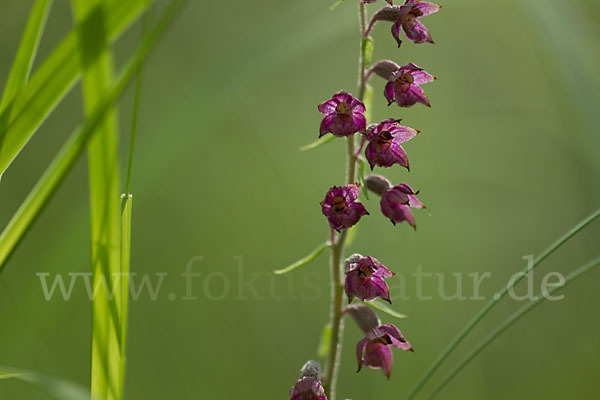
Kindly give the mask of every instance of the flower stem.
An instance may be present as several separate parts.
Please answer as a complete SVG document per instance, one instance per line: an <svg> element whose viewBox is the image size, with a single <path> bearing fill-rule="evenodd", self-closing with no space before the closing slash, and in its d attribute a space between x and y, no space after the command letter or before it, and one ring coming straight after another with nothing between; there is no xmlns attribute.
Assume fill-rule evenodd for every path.
<svg viewBox="0 0 600 400"><path fill-rule="evenodd" d="M494 295L490 301L481 309L475 317L473 317L426 372L413 388L406 398L406 400L411 400L418 393L439 367L462 341L483 318L508 292L513 287L518 283L532 270L536 267L551 254L593 221L600 216L600 208L579 223L557 240L535 259L532 264L527 266L522 272L516 280L512 281L504 288Z"/></svg>
<svg viewBox="0 0 600 400"><path fill-rule="evenodd" d="M329 400L335 400L337 379L342 346L343 328L343 295L344 293L342 279L344 246L348 230L344 229L338 236L337 241L332 240L331 251L331 303L330 322L332 329L330 350L327 363L324 386L325 392ZM360 38L358 94L358 100L363 100L366 86L365 79L365 66L363 50L363 42L365 34L366 22L366 9L365 4L359 2L359 16ZM356 160L354 139L354 135L347 137L347 147L346 184L353 184L356 178Z"/></svg>

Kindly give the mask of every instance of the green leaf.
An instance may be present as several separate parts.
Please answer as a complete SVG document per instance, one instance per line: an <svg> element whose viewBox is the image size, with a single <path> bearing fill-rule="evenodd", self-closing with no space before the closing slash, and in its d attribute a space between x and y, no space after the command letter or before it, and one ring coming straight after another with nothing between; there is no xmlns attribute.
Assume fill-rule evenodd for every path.
<svg viewBox="0 0 600 400"><path fill-rule="evenodd" d="M277 275L281 275L292 271L302 266L307 264L318 257L330 244L328 241L321 244L308 255L292 264L282 269L276 270L273 273Z"/></svg>
<svg viewBox="0 0 600 400"><path fill-rule="evenodd" d="M332 134L326 134L328 135L315 141L309 144L305 145L300 148L300 151L305 151L315 149L323 146L333 141L336 137Z"/></svg>
<svg viewBox="0 0 600 400"><path fill-rule="evenodd" d="M54 378L35 372L0 366L0 379L18 379L39 388L44 391L56 400L90 400L90 396L86 389L77 384L70 382Z"/></svg>
<svg viewBox="0 0 600 400"><path fill-rule="evenodd" d="M0 175L4 172L30 139L45 119L60 102L78 80L86 66L91 64L101 53L102 48L90 48L82 49L79 33L96 29L98 20L104 21L102 28L109 43L115 41L149 4L153 0L109 0L94 9L86 20L77 25L54 50L33 75L25 88L19 92L0 114ZM85 50L83 61L79 54L81 50Z"/></svg>
<svg viewBox="0 0 600 400"><path fill-rule="evenodd" d="M36 0L32 8L14 61L10 72L8 76L4 92L0 106L1 111L14 99L15 95L25 87L37 52L38 47L53 0Z"/></svg>
<svg viewBox="0 0 600 400"><path fill-rule="evenodd" d="M323 328L319 344L317 353L319 358L324 359L328 357L330 351L331 343L331 333L332 329L330 324L326 324Z"/></svg>
<svg viewBox="0 0 600 400"><path fill-rule="evenodd" d="M75 130L14 215L0 236L0 274L11 254L27 232L31 225L65 177L85 147L86 142L113 104L120 96L137 70L166 28L173 20L176 13L187 0L174 0L156 25L145 38L112 85L106 96L86 122Z"/></svg>
<svg viewBox="0 0 600 400"><path fill-rule="evenodd" d="M365 66L369 66L372 60L372 57L374 48L374 44L373 40L370 36L363 39L362 46L363 58Z"/></svg>
<svg viewBox="0 0 600 400"><path fill-rule="evenodd" d="M395 318L402 319L403 319L407 318L407 316L403 314L399 313L394 310L387 304L378 298L374 299L376 300L370 301L365 301L361 303L365 304L371 306L371 307L387 314Z"/></svg>

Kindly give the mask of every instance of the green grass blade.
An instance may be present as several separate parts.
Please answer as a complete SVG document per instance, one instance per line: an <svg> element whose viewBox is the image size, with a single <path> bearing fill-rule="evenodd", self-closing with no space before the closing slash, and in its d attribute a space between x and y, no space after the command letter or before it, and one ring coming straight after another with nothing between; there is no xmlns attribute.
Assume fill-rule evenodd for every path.
<svg viewBox="0 0 600 400"><path fill-rule="evenodd" d="M0 380L5 379L18 379L37 387L44 391L56 400L90 400L90 396L84 388L74 383L54 378L35 372L0 366Z"/></svg>
<svg viewBox="0 0 600 400"><path fill-rule="evenodd" d="M88 142L88 164L90 188L91 251L93 278L93 288L101 287L103 281L109 284L108 293L115 293L109 297L106 290L99 290L92 303L91 383L91 396L109 400L118 400L122 399L121 365L121 335L123 318L121 304L120 245L119 188L118 136L115 110L111 107L107 110ZM98 12L103 4L101 0L71 0L76 26L87 22L87 28L79 31L80 61L84 68L82 87L86 117L90 116L105 96L113 79L113 62L108 40L104 31L106 24L103 12Z"/></svg>
<svg viewBox="0 0 600 400"><path fill-rule="evenodd" d="M77 25L55 49L33 75L27 85L0 114L0 175L4 172L46 118L61 101L80 77L86 65L93 63L96 57L100 56L101 48L95 48L87 49L83 62L79 55L80 49L80 32L94 29L98 26L97 21L101 20L105 22L102 28L109 42L115 41L123 32L153 0L109 0L101 7L96 8L85 21Z"/></svg>
<svg viewBox="0 0 600 400"><path fill-rule="evenodd" d="M273 273L277 275L280 275L291 272L296 269L309 263L318 257L330 244L329 242L324 242L315 249L309 254L305 257L282 269L274 270Z"/></svg>
<svg viewBox="0 0 600 400"><path fill-rule="evenodd" d="M121 239L120 254L121 258L120 263L120 271L122 278L120 282L121 293L120 298L121 319L120 358L120 370L121 396L123 396L126 367L126 355L128 322L128 307L129 285L130 260L131 248L132 205L132 194L121 194Z"/></svg>
<svg viewBox="0 0 600 400"><path fill-rule="evenodd" d="M435 388L426 399L432 399L467 365L484 349L496 339L505 331L534 308L546 300L546 296L539 296L537 300L531 301L522 307L514 313L502 323L493 331L463 359L457 364ZM573 272L566 277L564 285L551 288L548 292L549 297L557 291L562 289L566 286L594 268L600 266L600 257L598 257Z"/></svg>
<svg viewBox="0 0 600 400"><path fill-rule="evenodd" d="M112 105L120 96L149 52L174 18L177 12L187 0L175 0L164 13L159 21L146 37L112 85L106 97L82 126L78 127L68 140L14 215L0 236L0 274L10 256L29 228L73 165L84 148L87 141Z"/></svg>
<svg viewBox="0 0 600 400"><path fill-rule="evenodd" d="M5 86L4 92L0 106L0 110L3 110L14 98L17 93L25 87L37 52L38 47L53 0L36 0L32 8L14 61Z"/></svg>
<svg viewBox="0 0 600 400"><path fill-rule="evenodd" d="M529 267L529 265L524 269L516 280L512 281L503 289L494 295L490 301L474 316L433 363L407 396L406 400L410 400L418 393L439 367L462 341L485 316L508 292L513 287L521 281L525 277L527 273L534 269L543 261L570 239L600 216L600 208L576 225L552 244L537 257Z"/></svg>
<svg viewBox="0 0 600 400"><path fill-rule="evenodd" d="M397 312L385 303L379 299L376 299L372 301L363 301L362 303L367 305L375 309L385 313L395 318L399 319L403 319L407 318L407 316L403 314Z"/></svg>

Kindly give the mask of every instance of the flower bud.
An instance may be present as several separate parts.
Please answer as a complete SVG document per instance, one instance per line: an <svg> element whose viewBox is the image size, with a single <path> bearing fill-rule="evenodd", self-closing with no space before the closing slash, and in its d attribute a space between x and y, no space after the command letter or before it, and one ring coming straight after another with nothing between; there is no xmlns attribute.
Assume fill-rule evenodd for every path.
<svg viewBox="0 0 600 400"><path fill-rule="evenodd" d="M344 263L345 267L345 269L349 268L349 265L353 263L355 263L363 257L361 254L355 253L345 259Z"/></svg>
<svg viewBox="0 0 600 400"><path fill-rule="evenodd" d="M370 175L365 178L365 182L367 189L373 192L381 197L386 194L391 187L391 182L384 177L380 175Z"/></svg>
<svg viewBox="0 0 600 400"><path fill-rule="evenodd" d="M379 326L380 322L377 316L373 310L367 306L363 304L357 304L345 307L344 313L351 315L354 320L361 330L366 333Z"/></svg>
<svg viewBox="0 0 600 400"><path fill-rule="evenodd" d="M368 72L369 75L373 73L385 79L385 80L389 80L393 73L399 70L401 66L390 60L379 60L376 64L372 66Z"/></svg>
<svg viewBox="0 0 600 400"><path fill-rule="evenodd" d="M307 377L313 378L314 380L319 381L321 380L321 368L320 363L313 360L308 360L301 369L299 379Z"/></svg>

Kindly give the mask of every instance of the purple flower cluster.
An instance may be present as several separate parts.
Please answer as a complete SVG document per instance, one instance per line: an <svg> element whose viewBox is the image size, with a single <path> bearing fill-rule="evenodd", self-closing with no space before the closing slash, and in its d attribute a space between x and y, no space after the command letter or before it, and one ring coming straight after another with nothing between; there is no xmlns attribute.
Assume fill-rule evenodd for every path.
<svg viewBox="0 0 600 400"><path fill-rule="evenodd" d="M365 44L373 41L369 34L377 21L392 21L391 33L400 48L401 32L414 43L434 43L431 34L420 19L438 11L442 7L432 2L417 0L405 0L403 5L394 5L392 0L384 0L388 3L374 13L364 33L361 61L361 78L358 98L346 91L340 90L317 106L322 116L319 129L319 138L329 134L339 138L347 138L348 159L347 180L345 186L331 186L320 205L330 227L331 239L328 243L332 248L332 282L336 296L333 302L332 325L341 321L334 316L350 315L366 336L355 345L359 372L364 367L379 369L389 378L393 363L392 347L413 352L411 346L396 326L382 323L371 308L364 304L377 301L392 303L387 280L396 275L375 257L355 254L345 260L344 276L338 266L348 228L355 226L368 211L358 199L361 193L361 186L354 181L357 167L359 172L358 181L365 185L363 189L379 195L381 213L395 225L405 222L416 230L416 224L412 209L426 208L417 197L419 193L405 183L394 185L381 175L362 176L367 161L372 171L375 167L390 168L397 164L410 172L408 155L403 145L418 135L421 131L402 124L400 119L388 118L379 122L367 120L366 112L371 103L365 104L362 100L370 78L376 74L385 80L383 96L389 105L395 103L403 109L419 103L431 108L429 99L421 87L437 78L412 62L402 65L389 60L378 61L369 66L371 57L366 55ZM318 363L310 361L303 367L300 377L290 391L290 400L327 400L327 396L334 397L336 362L339 343L332 342L328 369L322 381ZM378 0L359 0L363 19L367 5ZM349 304L344 309L341 288L341 279ZM357 151L354 140L356 133L362 137ZM355 298L359 301L350 305Z"/></svg>

